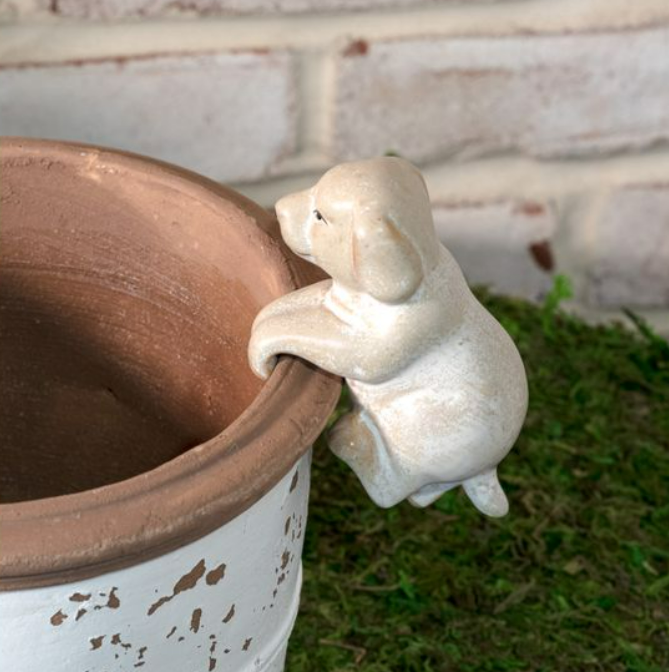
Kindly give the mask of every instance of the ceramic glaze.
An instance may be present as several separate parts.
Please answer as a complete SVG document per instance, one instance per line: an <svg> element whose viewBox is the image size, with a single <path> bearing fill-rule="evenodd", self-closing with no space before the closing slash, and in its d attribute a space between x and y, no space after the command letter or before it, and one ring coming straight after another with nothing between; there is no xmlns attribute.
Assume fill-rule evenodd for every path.
<svg viewBox="0 0 669 672"><path fill-rule="evenodd" d="M497 478L496 467L513 446L527 411L527 381L520 355L508 334L474 297L453 257L436 237L426 185L416 168L399 158L383 158L335 166L311 189L281 199L276 207L284 241L298 254L322 268L333 278L280 298L263 309L254 322L248 357L258 376L268 377L280 352L296 355L347 379L355 408L340 418L328 437L330 448L352 467L369 494L379 506L389 507L406 498L417 506L427 506L451 488L461 485L478 509L489 516L505 515L509 505Z"/></svg>

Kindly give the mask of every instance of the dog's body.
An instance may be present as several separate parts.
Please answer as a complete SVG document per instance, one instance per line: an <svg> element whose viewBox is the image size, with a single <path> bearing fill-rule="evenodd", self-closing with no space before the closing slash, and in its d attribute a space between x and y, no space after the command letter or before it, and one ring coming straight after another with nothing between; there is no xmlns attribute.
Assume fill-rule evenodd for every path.
<svg viewBox="0 0 669 672"><path fill-rule="evenodd" d="M447 490L461 484L478 508L489 515L503 515L509 506L496 478L496 466L510 450L520 430L527 406L527 385L522 361L510 337L472 295L456 262L435 237L426 192L418 193L417 170L397 158L342 165L330 172L348 170L355 177L373 173L363 190L355 180L364 198L351 206L370 213L389 210L380 220L370 217L371 226L352 220L335 231L313 234L314 223L299 222L313 212L324 218L315 206L329 174L312 190L286 198L277 208L284 238L297 253L325 268L334 278L297 291L270 304L257 316L249 349L251 364L258 375L268 376L277 353L298 355L333 373L346 378L353 395L354 409L340 419L329 435L330 448L353 468L373 500L384 508L407 498L416 505L426 506ZM412 232L396 224L400 218L412 214L406 200L416 200L415 216L425 219ZM328 204L341 217L346 208L337 208L338 199L346 198L346 189ZM393 208L393 196L403 207ZM421 238L423 244L413 244L412 239ZM384 179L391 184L386 195ZM328 236L321 244L317 235Z"/></svg>

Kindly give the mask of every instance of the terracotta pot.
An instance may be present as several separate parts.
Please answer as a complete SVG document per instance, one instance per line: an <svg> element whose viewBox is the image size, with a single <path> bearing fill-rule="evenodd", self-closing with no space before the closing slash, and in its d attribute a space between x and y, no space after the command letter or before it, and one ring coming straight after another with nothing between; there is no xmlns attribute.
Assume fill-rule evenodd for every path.
<svg viewBox="0 0 669 672"><path fill-rule="evenodd" d="M139 157L88 146L7 138L0 146L0 346L2 460L0 464L0 651L2 669L24 672L85 672L142 669L160 672L210 670L279 670L299 600L301 552L309 483L309 448L336 403L340 382L299 360L284 359L264 386L248 369L246 351L252 320L263 305L299 285L301 272L275 236L274 222L263 209L237 194L187 171Z"/></svg>

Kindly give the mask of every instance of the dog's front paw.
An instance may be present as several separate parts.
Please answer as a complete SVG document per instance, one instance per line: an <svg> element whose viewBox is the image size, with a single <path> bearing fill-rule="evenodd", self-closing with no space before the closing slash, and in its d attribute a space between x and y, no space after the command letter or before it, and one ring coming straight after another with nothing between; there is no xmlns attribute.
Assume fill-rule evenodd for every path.
<svg viewBox="0 0 669 672"><path fill-rule="evenodd" d="M262 338L260 330L254 328L248 348L248 359L250 367L256 376L264 380L268 379L275 367L277 362L277 354L270 349L266 340Z"/></svg>
<svg viewBox="0 0 669 672"><path fill-rule="evenodd" d="M277 356L271 356L265 359L260 359L251 363L251 367L255 375L264 380L268 379L275 367L278 359Z"/></svg>

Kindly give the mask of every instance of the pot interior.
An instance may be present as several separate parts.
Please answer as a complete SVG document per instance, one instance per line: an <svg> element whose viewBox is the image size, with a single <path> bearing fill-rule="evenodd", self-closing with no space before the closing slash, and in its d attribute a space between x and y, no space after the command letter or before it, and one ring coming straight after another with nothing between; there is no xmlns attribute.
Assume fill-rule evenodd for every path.
<svg viewBox="0 0 669 672"><path fill-rule="evenodd" d="M150 162L102 151L78 151L47 143L39 150L2 152L0 188L0 499L3 503L30 500L91 489L147 472L221 432L250 404L262 385L247 366L246 348L252 322L259 309L276 294L270 271L263 266L263 248L253 236L265 236L255 224L253 206L233 193L214 196L191 176L176 176Z"/></svg>

